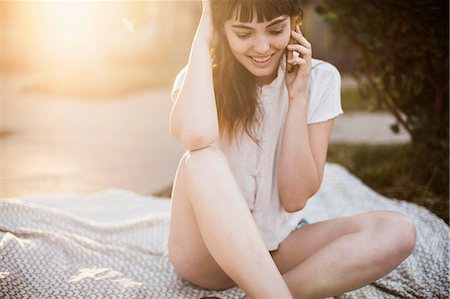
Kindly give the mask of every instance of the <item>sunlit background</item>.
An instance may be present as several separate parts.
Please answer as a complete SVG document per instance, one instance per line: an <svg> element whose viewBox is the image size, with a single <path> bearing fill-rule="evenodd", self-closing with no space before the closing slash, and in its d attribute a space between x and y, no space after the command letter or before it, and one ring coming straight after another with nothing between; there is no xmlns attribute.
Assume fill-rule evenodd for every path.
<svg viewBox="0 0 450 299"><path fill-rule="evenodd" d="M201 12L201 1L0 1L1 17L0 81L1 85L0 128L0 198L54 192L92 192L108 188L123 188L145 194L157 194L170 188L178 162L184 150L168 133L168 121L171 107L170 88L179 70L187 63L191 44ZM341 45L339 39L334 39L325 25L313 11L313 5L319 1L304 1L305 18L302 30L314 46L314 57L332 62L344 73L352 68L358 53ZM346 86L355 89L355 84L351 79ZM408 139L404 136L399 136L401 142Z"/></svg>
<svg viewBox="0 0 450 299"><path fill-rule="evenodd" d="M145 88L159 86L167 84L167 79L184 63L189 52L189 39L193 35L199 12L199 3L191 1L2 1L2 69L8 71L25 71L39 73L39 80L28 87L30 91L34 91L85 96L117 96Z"/></svg>
<svg viewBox="0 0 450 299"><path fill-rule="evenodd" d="M201 2L183 1L1 1L1 46L0 65L1 77L0 144L1 148L0 179L0 196L5 197L61 191L90 192L112 187L129 189L147 194L163 189L171 183L182 148L169 136L167 128L171 104L168 89L176 74L187 61L190 45L200 13Z"/></svg>

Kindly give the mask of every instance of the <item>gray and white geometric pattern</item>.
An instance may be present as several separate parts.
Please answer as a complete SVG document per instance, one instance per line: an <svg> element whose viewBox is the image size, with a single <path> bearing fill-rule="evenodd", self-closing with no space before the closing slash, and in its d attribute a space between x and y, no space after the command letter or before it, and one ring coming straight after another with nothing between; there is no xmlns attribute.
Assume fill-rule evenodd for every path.
<svg viewBox="0 0 450 299"><path fill-rule="evenodd" d="M53 203L59 200L59 206L44 203L48 198L24 198L0 202L0 298L197 298L208 296L216 296L220 298L241 298L245 293L237 287L222 291L212 291L199 288L181 279L168 260L166 252L169 218L169 213L154 213L148 207L149 202L161 200L136 194L128 191L113 189L89 195L63 194L50 196ZM407 202L385 198L369 188L340 165L327 163L321 189L309 202L305 210L308 223L373 210L390 210L402 212L410 217L417 226L417 243L414 253L395 270L386 276L365 287L342 295L337 298L449 298L449 229L446 223L424 208ZM126 218L127 213L139 216Z"/></svg>

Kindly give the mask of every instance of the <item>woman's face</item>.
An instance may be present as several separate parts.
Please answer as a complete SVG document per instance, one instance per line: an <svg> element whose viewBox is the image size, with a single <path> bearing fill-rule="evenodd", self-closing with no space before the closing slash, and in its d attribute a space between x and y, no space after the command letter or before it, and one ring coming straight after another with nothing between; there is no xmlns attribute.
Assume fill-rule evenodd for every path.
<svg viewBox="0 0 450 299"><path fill-rule="evenodd" d="M236 59L251 73L255 76L259 85L267 84L271 82L277 75L280 60L289 42L291 34L290 23L290 16L281 16L267 22L257 23L255 14L251 23L242 23L234 18L227 20L224 25L225 33L232 52Z"/></svg>

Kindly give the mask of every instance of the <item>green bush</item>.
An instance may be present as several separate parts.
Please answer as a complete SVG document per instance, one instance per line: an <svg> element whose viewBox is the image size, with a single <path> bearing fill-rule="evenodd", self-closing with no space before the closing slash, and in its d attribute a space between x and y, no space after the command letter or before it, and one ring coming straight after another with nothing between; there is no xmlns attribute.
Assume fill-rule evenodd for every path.
<svg viewBox="0 0 450 299"><path fill-rule="evenodd" d="M360 92L367 98L375 97L396 119L396 123L390 127L394 132L399 130L400 125L411 135L413 149L420 162L417 166L415 175L427 180L428 184L436 193L449 195L449 85L449 40L449 2L434 0L402 0L390 1L368 0L325 0L315 10L332 26L333 32L358 49L359 56L354 74L358 81Z"/></svg>

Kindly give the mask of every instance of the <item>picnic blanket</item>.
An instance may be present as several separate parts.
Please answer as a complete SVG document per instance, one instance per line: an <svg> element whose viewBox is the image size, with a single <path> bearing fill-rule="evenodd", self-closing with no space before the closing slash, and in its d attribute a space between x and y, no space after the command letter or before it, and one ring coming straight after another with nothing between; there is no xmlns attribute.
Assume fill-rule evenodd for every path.
<svg viewBox="0 0 450 299"><path fill-rule="evenodd" d="M65 193L42 196L9 199L0 203L0 298L200 298L204 296L216 296L220 298L239 298L245 294L240 288L236 287L221 291L204 290L185 281L175 272L167 257L167 240L170 212L170 201L150 196L142 196L126 190L111 189L88 195ZM449 229L445 222L424 208L404 201L386 198L375 192L339 164L326 163L323 183L320 190L309 202L305 210L306 219L311 222L373 210L389 210L402 212L410 217L417 226L417 243L414 252L395 271L365 287L342 295L336 298L449 298Z"/></svg>

